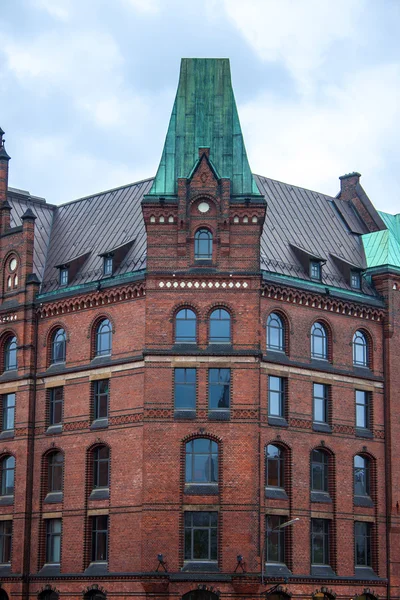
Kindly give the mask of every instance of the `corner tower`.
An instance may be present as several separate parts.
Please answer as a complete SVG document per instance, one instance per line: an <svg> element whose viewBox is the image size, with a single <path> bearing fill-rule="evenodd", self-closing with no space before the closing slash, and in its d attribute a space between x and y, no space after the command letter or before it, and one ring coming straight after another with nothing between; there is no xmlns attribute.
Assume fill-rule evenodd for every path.
<svg viewBox="0 0 400 600"><path fill-rule="evenodd" d="M249 166L232 87L229 59L182 59L179 83L160 164L150 192L143 200L143 211L148 237L148 271L164 272L200 270L243 273L259 272L259 241L265 217L266 202L258 190Z"/></svg>

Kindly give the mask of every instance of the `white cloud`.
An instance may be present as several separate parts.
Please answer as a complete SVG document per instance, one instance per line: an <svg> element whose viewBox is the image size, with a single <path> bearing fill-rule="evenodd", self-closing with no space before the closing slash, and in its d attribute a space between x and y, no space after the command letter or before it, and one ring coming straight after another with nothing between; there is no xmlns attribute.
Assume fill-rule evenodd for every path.
<svg viewBox="0 0 400 600"><path fill-rule="evenodd" d="M330 2L319 0L246 0L223 0L226 12L248 43L262 60L273 62L281 62L302 87L305 92L312 83L311 73L320 68L333 44L351 38L353 44L358 43L357 26L360 13L363 9L365 0L337 0Z"/></svg>
<svg viewBox="0 0 400 600"><path fill-rule="evenodd" d="M285 100L265 92L239 109L251 166L254 172L274 178L334 195L339 189L339 180L334 178L354 170L364 173L363 185L374 203L394 212L399 212L400 187L396 171L389 168L395 143L400 134L400 64L362 70L346 80L341 88L327 86L323 91L323 100L307 97Z"/></svg>
<svg viewBox="0 0 400 600"><path fill-rule="evenodd" d="M43 10L56 19L62 21L68 21L70 18L72 10L72 5L71 0L31 0L34 7L40 10Z"/></svg>
<svg viewBox="0 0 400 600"><path fill-rule="evenodd" d="M133 8L139 12L146 13L155 14L160 11L160 0L123 0L124 4Z"/></svg>

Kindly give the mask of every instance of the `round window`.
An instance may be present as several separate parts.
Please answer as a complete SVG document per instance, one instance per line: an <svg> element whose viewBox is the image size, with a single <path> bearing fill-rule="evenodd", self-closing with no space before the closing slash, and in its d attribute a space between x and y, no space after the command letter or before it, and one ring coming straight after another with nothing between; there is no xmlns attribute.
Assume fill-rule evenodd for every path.
<svg viewBox="0 0 400 600"><path fill-rule="evenodd" d="M17 262L16 258L13 258L10 260L9 267L11 271L15 271L15 270L17 266Z"/></svg>
<svg viewBox="0 0 400 600"><path fill-rule="evenodd" d="M206 202L201 202L198 206L198 208L199 212L204 213L208 212L210 208L209 204Z"/></svg>

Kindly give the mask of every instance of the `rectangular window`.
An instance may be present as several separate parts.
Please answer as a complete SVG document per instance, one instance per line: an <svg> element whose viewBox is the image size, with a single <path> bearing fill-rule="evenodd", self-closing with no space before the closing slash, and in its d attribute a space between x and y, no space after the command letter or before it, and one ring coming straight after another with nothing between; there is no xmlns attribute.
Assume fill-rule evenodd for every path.
<svg viewBox="0 0 400 600"><path fill-rule="evenodd" d="M195 410L196 406L196 369L190 368L176 368L174 371L174 404L175 410Z"/></svg>
<svg viewBox="0 0 400 600"><path fill-rule="evenodd" d="M112 256L105 256L103 260L103 271L104 275L106 275L111 276L113 272L113 260Z"/></svg>
<svg viewBox="0 0 400 600"><path fill-rule="evenodd" d="M265 563L278 563L285 564L285 528L277 529L287 520L287 516L269 515L266 518L266 548Z"/></svg>
<svg viewBox="0 0 400 600"><path fill-rule="evenodd" d="M9 431L14 429L15 415L15 393L9 393L11 394L6 394L2 396L2 431Z"/></svg>
<svg viewBox="0 0 400 600"><path fill-rule="evenodd" d="M108 544L108 515L102 515L100 516L92 517L92 549L91 558L92 562L106 562L108 558L107 550Z"/></svg>
<svg viewBox="0 0 400 600"><path fill-rule="evenodd" d="M314 422L319 423L328 423L328 386L324 384L313 383L313 418Z"/></svg>
<svg viewBox="0 0 400 600"><path fill-rule="evenodd" d="M109 379L102 380L98 380L94 381L93 387L94 399L94 419L104 419L108 418L109 392Z"/></svg>
<svg viewBox="0 0 400 600"><path fill-rule="evenodd" d="M60 268L60 285L63 286L67 285L68 283L68 268Z"/></svg>
<svg viewBox="0 0 400 600"><path fill-rule="evenodd" d="M330 522L326 519L311 519L311 550L312 554L311 559L313 565L330 565L329 554L329 536Z"/></svg>
<svg viewBox="0 0 400 600"><path fill-rule="evenodd" d="M12 520L8 521L0 521L0 563L3 564L10 563L11 561L12 532Z"/></svg>
<svg viewBox="0 0 400 600"><path fill-rule="evenodd" d="M321 263L318 261L310 261L310 276L312 279L321 280Z"/></svg>
<svg viewBox="0 0 400 600"><path fill-rule="evenodd" d="M360 272L356 271L351 271L350 280L350 284L352 288L357 289L361 289L361 277Z"/></svg>
<svg viewBox="0 0 400 600"><path fill-rule="evenodd" d="M185 548L184 552L185 560L190 561L217 561L217 532L218 512L184 512L185 541Z"/></svg>
<svg viewBox="0 0 400 600"><path fill-rule="evenodd" d="M366 391L356 390L356 428L369 429L370 425L369 421L370 397L370 393Z"/></svg>
<svg viewBox="0 0 400 600"><path fill-rule="evenodd" d="M229 410L230 406L230 382L231 374L230 369L223 368L221 369L213 368L209 370L209 388L208 392L209 410Z"/></svg>
<svg viewBox="0 0 400 600"><path fill-rule="evenodd" d="M366 522L355 522L354 525L355 547L355 565L363 567L371 567L371 524Z"/></svg>
<svg viewBox="0 0 400 600"><path fill-rule="evenodd" d="M62 423L63 401L64 387L56 387L50 389L49 412L49 425L56 425Z"/></svg>
<svg viewBox="0 0 400 600"><path fill-rule="evenodd" d="M284 395L285 397L285 379L281 377L273 376L268 376L268 412L269 416L275 416L284 418L285 408Z"/></svg>
<svg viewBox="0 0 400 600"><path fill-rule="evenodd" d="M47 519L46 522L46 563L54 563L59 564L61 557L61 530L62 524L61 519Z"/></svg>

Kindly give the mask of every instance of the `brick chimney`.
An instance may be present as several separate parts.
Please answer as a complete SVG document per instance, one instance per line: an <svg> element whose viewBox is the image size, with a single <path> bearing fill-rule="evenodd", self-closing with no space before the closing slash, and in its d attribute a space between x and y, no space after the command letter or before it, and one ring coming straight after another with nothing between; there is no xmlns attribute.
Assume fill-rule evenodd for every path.
<svg viewBox="0 0 400 600"><path fill-rule="evenodd" d="M10 227L10 214L11 208L7 201L8 177L8 163L10 158L5 149L3 135L4 137L4 132L0 127L0 233L2 233Z"/></svg>
<svg viewBox="0 0 400 600"><path fill-rule="evenodd" d="M360 178L361 174L357 172L353 172L339 177L341 186L340 197L341 200L350 201L356 197L357 195L356 187L359 183Z"/></svg>

